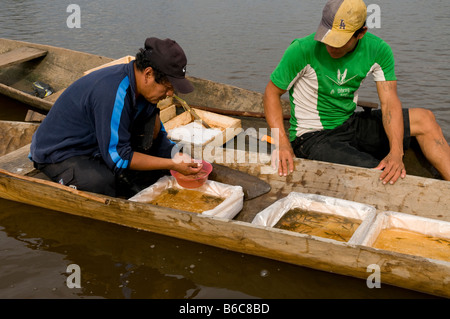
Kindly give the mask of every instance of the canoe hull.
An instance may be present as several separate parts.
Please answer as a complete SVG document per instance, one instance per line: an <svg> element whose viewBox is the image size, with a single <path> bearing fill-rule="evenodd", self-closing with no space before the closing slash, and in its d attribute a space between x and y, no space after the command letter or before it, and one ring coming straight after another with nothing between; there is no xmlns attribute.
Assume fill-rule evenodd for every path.
<svg viewBox="0 0 450 319"><path fill-rule="evenodd" d="M31 180L24 180L0 174L0 197L7 199L62 212L103 221L213 246L234 251L272 259L297 265L364 279L369 278L368 267L377 264L380 268L380 282L444 297L450 297L449 283L450 279L450 263L433 261L425 258L388 252L362 246L355 246L277 229L257 226L244 222L203 216L120 199L108 198L107 203L80 196L68 190L35 183Z"/></svg>
<svg viewBox="0 0 450 319"><path fill-rule="evenodd" d="M209 160L240 170L266 181L271 187L271 191L255 199L245 201L242 212L234 220L230 220L179 211L167 208L79 191L68 187L37 178L41 173L33 169L26 157L30 146L23 146L17 150L0 157L0 168L4 169L9 157L13 166L24 160L28 166L22 169L21 175L2 170L0 174L0 197L6 199L47 209L125 226L234 251L366 280L372 273L367 271L376 264L380 271L380 279L383 283L443 297L450 297L450 263L339 242L273 228L257 226L250 223L258 212L292 192L314 193L369 204L380 210L392 210L450 222L449 205L450 183L431 179L409 176L395 185L384 185L377 180L378 171L326 163L296 159L296 171L288 177L279 177L268 164L269 155L236 151L231 158L229 151L217 147ZM2 122L0 126L7 133L15 135L26 130L33 131L37 126L30 123ZM15 146L19 147L30 140L25 139ZM21 158L10 157L17 152ZM229 164L224 160L232 158Z"/></svg>

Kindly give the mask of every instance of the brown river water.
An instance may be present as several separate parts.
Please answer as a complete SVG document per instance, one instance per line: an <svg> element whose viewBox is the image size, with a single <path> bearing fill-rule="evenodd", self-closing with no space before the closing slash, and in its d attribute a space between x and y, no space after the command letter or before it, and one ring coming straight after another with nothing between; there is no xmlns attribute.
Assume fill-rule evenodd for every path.
<svg viewBox="0 0 450 319"><path fill-rule="evenodd" d="M332 274L145 232L7 201L0 199L0 298L98 298L121 299L133 298L156 299L242 299L251 298L296 299L310 298L321 299L347 298L351 299L432 298L426 295L385 285L378 289L369 289L363 280ZM78 1L81 11L81 29L67 28L67 7L71 2L5 0L1 3L0 22L0 37L59 46L116 58L135 53L148 36L167 37L177 40L185 50L188 57L188 74L257 91L263 92L271 72L292 40L316 31L324 1L300 1L288 0L280 2L199 0L189 1ZM381 27L370 31L390 42L396 56L400 98L406 107L428 107L433 110L448 140L450 136L449 62L450 24L448 17L450 6L448 1L382 1L375 2L381 7ZM20 106L0 100L0 119L23 120L25 112ZM81 268L81 288L69 288L66 283L68 277L67 266L75 263ZM377 101L372 80L367 80L360 99Z"/></svg>

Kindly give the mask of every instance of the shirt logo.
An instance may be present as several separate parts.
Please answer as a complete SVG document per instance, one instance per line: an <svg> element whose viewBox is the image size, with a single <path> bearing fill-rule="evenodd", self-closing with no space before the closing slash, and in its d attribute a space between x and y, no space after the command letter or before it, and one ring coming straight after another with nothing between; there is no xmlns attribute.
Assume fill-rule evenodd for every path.
<svg viewBox="0 0 450 319"><path fill-rule="evenodd" d="M327 75L328 78L336 84L340 86L344 85L345 84L355 78L358 75L356 75L351 78L346 80L348 69L346 69L342 74L340 70L338 70L337 75L337 80L336 80L332 78Z"/></svg>

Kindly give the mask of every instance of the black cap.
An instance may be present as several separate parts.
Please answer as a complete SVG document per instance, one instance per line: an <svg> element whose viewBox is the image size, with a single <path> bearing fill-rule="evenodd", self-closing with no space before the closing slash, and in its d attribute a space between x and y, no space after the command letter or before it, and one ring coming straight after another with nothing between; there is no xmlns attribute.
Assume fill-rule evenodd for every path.
<svg viewBox="0 0 450 319"><path fill-rule="evenodd" d="M187 59L183 50L174 40L168 39L164 40L152 37L146 39L145 43L146 55L154 66L166 75L176 91L185 94L192 92L194 89L190 81L185 78L186 71Z"/></svg>

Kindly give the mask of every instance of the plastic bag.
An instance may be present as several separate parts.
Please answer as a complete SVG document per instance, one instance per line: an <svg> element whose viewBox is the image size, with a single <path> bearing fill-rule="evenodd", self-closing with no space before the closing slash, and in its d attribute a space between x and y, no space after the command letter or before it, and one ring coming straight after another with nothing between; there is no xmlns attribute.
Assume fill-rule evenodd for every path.
<svg viewBox="0 0 450 319"><path fill-rule="evenodd" d="M213 209L202 212L202 215L212 216L230 219L234 218L243 208L243 203L244 193L241 186L237 186L229 185L213 181L207 180L204 185L198 188L192 189L210 195L225 198L225 200ZM161 178L154 184L140 192L128 200L139 202L150 202L158 196L165 190L171 188L183 189L183 187L179 185L174 177L170 176L165 176Z"/></svg>
<svg viewBox="0 0 450 319"><path fill-rule="evenodd" d="M395 228L420 233L428 236L439 237L450 239L450 222L438 220L396 212L386 211L378 214L362 242L362 245L368 246L372 246L383 229ZM449 253L450 255L450 248Z"/></svg>
<svg viewBox="0 0 450 319"><path fill-rule="evenodd" d="M308 194L292 192L286 197L279 200L256 215L252 223L258 225L272 227L290 210L294 208L299 208L308 211L312 211L327 214L339 215L363 221L348 242L350 244L359 244L364 238L368 230L376 215L376 209L372 206L351 201L313 194Z"/></svg>

